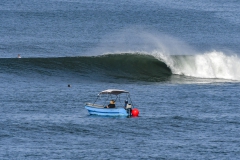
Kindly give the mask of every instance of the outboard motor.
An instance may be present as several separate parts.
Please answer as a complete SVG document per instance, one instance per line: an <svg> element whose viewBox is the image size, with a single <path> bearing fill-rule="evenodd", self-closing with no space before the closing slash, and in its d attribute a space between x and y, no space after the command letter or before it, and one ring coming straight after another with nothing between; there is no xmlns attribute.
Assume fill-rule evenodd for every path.
<svg viewBox="0 0 240 160"><path fill-rule="evenodd" d="M125 100L125 104L124 107L127 111L129 117L133 116L132 115L132 105L130 104L128 104L128 100Z"/></svg>
<svg viewBox="0 0 240 160"><path fill-rule="evenodd" d="M132 105L131 104L127 104L125 108L126 108L128 115L131 116L132 109Z"/></svg>

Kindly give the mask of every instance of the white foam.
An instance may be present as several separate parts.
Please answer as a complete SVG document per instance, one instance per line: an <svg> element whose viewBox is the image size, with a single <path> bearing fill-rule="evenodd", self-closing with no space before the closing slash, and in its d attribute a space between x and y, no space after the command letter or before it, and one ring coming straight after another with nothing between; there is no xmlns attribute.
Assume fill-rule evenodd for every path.
<svg viewBox="0 0 240 160"><path fill-rule="evenodd" d="M154 56L159 59L163 60L171 69L174 75L175 74L182 75L200 78L216 78L223 79L236 80L240 80L240 58L236 55L227 55L222 52L213 51L208 53L200 54L189 56L169 56L165 55L162 53L156 53L158 52L153 53Z"/></svg>

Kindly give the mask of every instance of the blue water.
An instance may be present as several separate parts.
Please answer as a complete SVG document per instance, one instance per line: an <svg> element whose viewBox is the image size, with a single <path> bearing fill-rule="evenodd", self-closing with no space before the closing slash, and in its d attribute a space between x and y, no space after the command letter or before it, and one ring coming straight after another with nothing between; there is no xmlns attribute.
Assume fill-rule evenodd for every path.
<svg viewBox="0 0 240 160"><path fill-rule="evenodd" d="M197 2L153 0L147 1L109 0L111 1L47 0L31 1L1 0L0 5L0 105L0 159L184 159L240 159L240 107L239 103L240 71L239 45L240 41L240 18L239 11L240 3L236 1L208 1L202 0ZM100 91L111 88L122 89L129 91L135 106L140 112L140 116L135 118L90 116L84 106L86 102L93 102ZM19 53L22 58L17 58Z"/></svg>

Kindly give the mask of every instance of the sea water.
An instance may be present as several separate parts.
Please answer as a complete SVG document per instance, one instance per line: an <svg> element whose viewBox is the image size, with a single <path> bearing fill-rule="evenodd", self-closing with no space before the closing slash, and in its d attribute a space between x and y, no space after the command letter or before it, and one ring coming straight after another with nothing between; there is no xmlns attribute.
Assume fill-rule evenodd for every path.
<svg viewBox="0 0 240 160"><path fill-rule="evenodd" d="M2 0L0 4L0 107L0 159L185 159L240 159L240 107L239 103L240 71L239 45L240 41L240 18L239 11L240 3L236 1L187 1L143 0L139 1L119 0L100 1L90 0L48 0L30 1ZM84 107L86 102L92 103L100 92L106 89L122 89L130 92L134 107L138 108L140 112L139 118L91 116ZM117 106L125 105L117 102ZM17 58L19 53L22 58Z"/></svg>

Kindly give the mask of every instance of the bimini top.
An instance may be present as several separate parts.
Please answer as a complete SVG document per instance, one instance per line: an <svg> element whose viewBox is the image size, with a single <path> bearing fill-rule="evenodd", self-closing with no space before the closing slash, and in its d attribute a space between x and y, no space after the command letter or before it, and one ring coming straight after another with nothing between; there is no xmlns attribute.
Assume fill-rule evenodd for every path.
<svg viewBox="0 0 240 160"><path fill-rule="evenodd" d="M117 95L123 93L130 93L128 91L115 89L109 89L105 90L99 93L100 94L112 94Z"/></svg>

